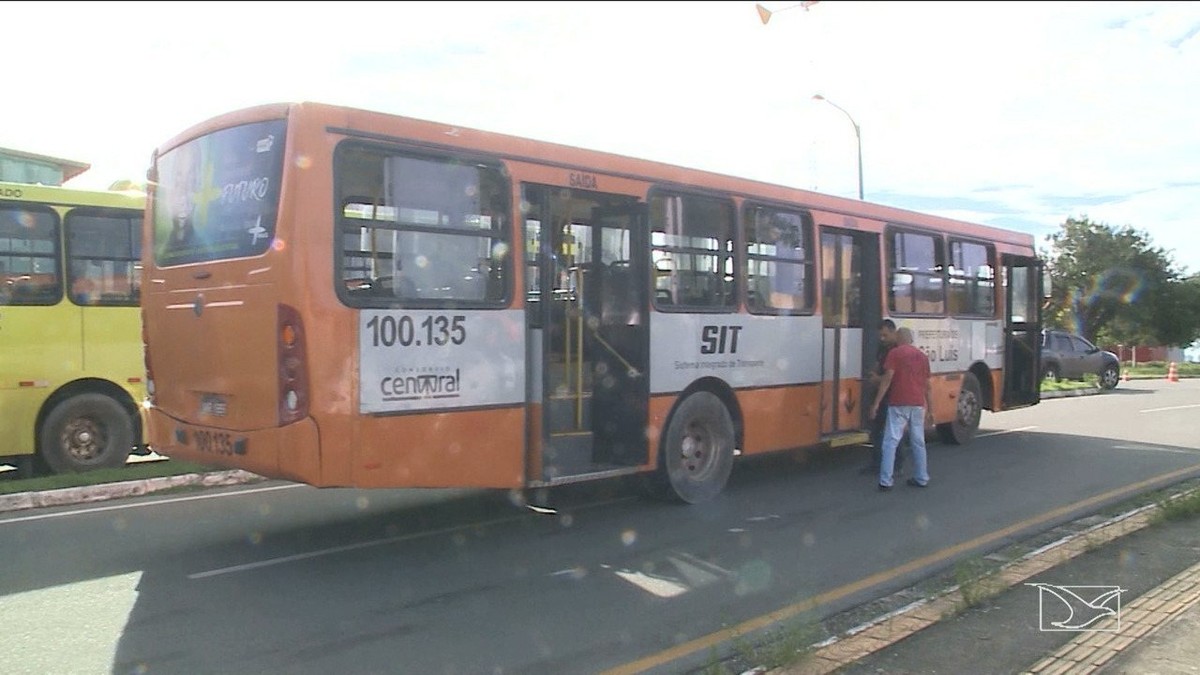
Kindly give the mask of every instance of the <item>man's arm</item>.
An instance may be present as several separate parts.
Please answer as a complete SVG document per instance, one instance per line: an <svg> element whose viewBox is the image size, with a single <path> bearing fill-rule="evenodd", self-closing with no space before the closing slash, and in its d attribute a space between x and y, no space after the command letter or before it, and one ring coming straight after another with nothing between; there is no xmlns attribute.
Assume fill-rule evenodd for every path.
<svg viewBox="0 0 1200 675"><path fill-rule="evenodd" d="M875 399L872 404L870 411L870 419L875 417L879 407L884 399L892 381L895 370L886 370L880 383Z"/></svg>
<svg viewBox="0 0 1200 675"><path fill-rule="evenodd" d="M932 399L932 387L931 378L926 377L925 386L925 415L927 422L931 423L933 422Z"/></svg>

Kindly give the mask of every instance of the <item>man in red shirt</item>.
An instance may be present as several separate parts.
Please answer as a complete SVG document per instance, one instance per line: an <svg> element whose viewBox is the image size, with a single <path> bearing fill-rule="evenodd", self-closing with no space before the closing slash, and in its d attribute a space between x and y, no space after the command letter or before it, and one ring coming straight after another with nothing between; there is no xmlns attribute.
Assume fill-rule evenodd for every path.
<svg viewBox="0 0 1200 675"><path fill-rule="evenodd" d="M897 346L890 350L883 363L884 375L870 411L872 419L877 415L881 404L886 398L888 405L878 486L880 491L891 490L893 483L893 471L896 449L901 438L907 430L914 467L914 474L906 483L916 487L927 487L929 480L924 432L926 423L932 423L932 403L929 359L922 351L913 346L913 335L911 329L902 326L896 332Z"/></svg>

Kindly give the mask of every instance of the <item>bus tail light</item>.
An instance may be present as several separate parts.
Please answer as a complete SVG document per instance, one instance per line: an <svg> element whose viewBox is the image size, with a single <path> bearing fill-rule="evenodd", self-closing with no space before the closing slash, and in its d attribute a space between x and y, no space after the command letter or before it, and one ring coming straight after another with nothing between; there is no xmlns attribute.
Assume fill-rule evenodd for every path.
<svg viewBox="0 0 1200 675"><path fill-rule="evenodd" d="M278 364L278 418L281 426L303 419L308 413L309 398L306 350L304 332L300 316L296 309L282 304L278 306L277 344Z"/></svg>

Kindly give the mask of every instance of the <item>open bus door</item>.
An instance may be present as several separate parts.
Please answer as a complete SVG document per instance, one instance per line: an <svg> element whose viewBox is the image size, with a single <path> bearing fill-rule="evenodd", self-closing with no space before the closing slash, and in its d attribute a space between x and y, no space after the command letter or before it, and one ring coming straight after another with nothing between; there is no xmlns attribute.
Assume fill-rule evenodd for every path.
<svg viewBox="0 0 1200 675"><path fill-rule="evenodd" d="M534 398L542 412L533 427L542 431L531 441L539 451L530 465L533 484L551 484L632 472L648 461L648 443L645 432L649 397L648 358L649 342L646 256L638 254L646 249L646 208L631 197L526 185L523 198L530 206L526 219L527 244L540 253L530 261L529 276L538 280L530 299L532 342L539 353L531 355L531 366L541 371L531 375L538 386Z"/></svg>
<svg viewBox="0 0 1200 675"><path fill-rule="evenodd" d="M1040 400L1040 371L1042 288L1042 262L1036 258L1004 254L1002 258L1006 300L1005 305L1004 347L1005 353L1003 374L1004 380L1002 402L1005 409L1017 408L1037 404Z"/></svg>
<svg viewBox="0 0 1200 675"><path fill-rule="evenodd" d="M821 438L832 446L857 444L867 440L867 434L860 431L871 424L865 413L870 407L873 388L864 386L865 371L873 366L878 343L878 326L882 316L881 301L878 291L879 250L877 237L860 232L824 226L820 228L822 314L823 322L823 374Z"/></svg>

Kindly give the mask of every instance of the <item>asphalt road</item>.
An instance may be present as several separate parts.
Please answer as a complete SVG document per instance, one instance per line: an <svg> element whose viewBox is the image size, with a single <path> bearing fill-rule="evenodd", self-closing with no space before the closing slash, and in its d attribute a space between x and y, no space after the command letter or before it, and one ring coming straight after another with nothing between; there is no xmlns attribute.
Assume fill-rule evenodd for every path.
<svg viewBox="0 0 1200 675"><path fill-rule="evenodd" d="M643 499L628 480L574 487L553 493L554 515L539 515L517 507L504 492L324 490L279 483L0 515L0 625L6 626L0 656L6 672L55 673L341 672L504 673L684 672L698 668L782 620L819 619L889 593L963 560L1149 490L1200 474L1200 444L1194 420L1200 405L1200 380L1131 382L1106 395L1053 400L1025 410L985 415L980 437L966 447L930 446L931 488L876 492L873 478L857 474L868 453L863 447L742 461L721 499L701 506L676 506Z"/></svg>

